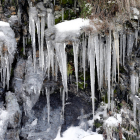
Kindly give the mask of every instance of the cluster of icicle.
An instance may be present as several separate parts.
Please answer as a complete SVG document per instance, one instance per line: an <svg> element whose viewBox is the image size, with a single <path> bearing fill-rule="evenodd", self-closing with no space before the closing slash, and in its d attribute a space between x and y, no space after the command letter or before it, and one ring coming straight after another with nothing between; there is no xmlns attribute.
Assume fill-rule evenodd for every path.
<svg viewBox="0 0 140 140"><path fill-rule="evenodd" d="M1 82L3 83L3 87L4 89L6 85L8 90L9 88L9 83L11 70L11 66L13 62L15 51L17 46L15 38L15 35L13 31L10 27L9 23L4 22L0 21L0 66Z"/></svg>
<svg viewBox="0 0 140 140"><path fill-rule="evenodd" d="M113 98L110 104L110 100L111 96L113 97L113 83L116 82L116 72L118 76L118 83L119 81L119 61L123 66L125 63L125 59L126 53L128 57L131 54L135 38L136 38L137 41L137 31L135 34L133 33L126 35L126 33L124 32L115 30L113 31L110 30L108 35L103 39L100 35L96 34L89 34L88 37L88 41L84 36L83 38L81 50L79 49L80 43L74 42L73 43L74 62L77 87L78 89L78 57L80 52L81 52L80 57L81 55L82 62L81 66L82 66L84 74L84 87L85 85L85 73L86 67L89 63L90 68L91 90L92 99L93 115L94 118L94 109L95 87L95 65L96 63L97 72L97 76L99 89L101 92L104 84L108 87L108 108L113 110ZM58 43L54 41L50 41L46 40L47 48L47 53L44 53L43 49L44 43L44 38L45 18L46 14L47 16L47 22L48 28L52 26L53 26L52 21L52 15L49 14L49 10L46 11L40 14L38 12L36 8L37 7L34 7L30 6L29 15L29 28L31 36L33 51L33 55L34 71L36 68L36 50L35 29L37 28L38 39L39 51L39 64L43 71L45 65L47 67L48 73L48 78L50 73L50 67L51 69L52 75L57 80L57 77L58 67L60 71L62 76L63 90L63 111L64 113L65 97L65 93L68 93L67 84L67 55L65 49L67 44L63 43ZM66 99L68 96L68 94L66 94ZM46 96L49 98L49 95ZM48 93L47 91L46 89L46 93Z"/></svg>

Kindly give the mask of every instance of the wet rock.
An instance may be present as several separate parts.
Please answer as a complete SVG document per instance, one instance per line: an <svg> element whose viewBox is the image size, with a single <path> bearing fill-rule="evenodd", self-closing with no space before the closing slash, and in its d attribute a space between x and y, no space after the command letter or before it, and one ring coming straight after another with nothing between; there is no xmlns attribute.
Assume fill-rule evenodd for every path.
<svg viewBox="0 0 140 140"><path fill-rule="evenodd" d="M9 114L9 120L8 127L13 128L15 128L20 127L21 117L21 113L18 102L17 101L15 94L9 91L9 92L6 93L6 109Z"/></svg>
<svg viewBox="0 0 140 140"><path fill-rule="evenodd" d="M84 112L84 114L88 114L92 112L92 110L91 103L86 101L86 99L85 99L81 96L77 96L72 93L69 93L68 95L69 97L67 101L66 102L65 109L64 118L64 122L61 129L61 132L63 132L69 127L72 125L74 126L78 126L80 122L80 119L77 118L80 116L81 116L81 110L85 111Z"/></svg>
<svg viewBox="0 0 140 140"><path fill-rule="evenodd" d="M20 140L19 136L20 132L20 129L11 129L7 130L5 137L5 140Z"/></svg>

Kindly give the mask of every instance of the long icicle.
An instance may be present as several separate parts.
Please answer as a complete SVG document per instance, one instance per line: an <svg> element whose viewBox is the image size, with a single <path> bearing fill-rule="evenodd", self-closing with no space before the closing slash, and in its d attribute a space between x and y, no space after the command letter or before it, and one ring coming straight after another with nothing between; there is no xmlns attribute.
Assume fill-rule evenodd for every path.
<svg viewBox="0 0 140 140"><path fill-rule="evenodd" d="M91 85L91 89L92 103L93 117L94 120L94 98L95 94L94 96L95 88L95 38L91 36L89 36L88 43L88 54L90 65L90 75Z"/></svg>
<svg viewBox="0 0 140 140"><path fill-rule="evenodd" d="M79 44L77 43L73 43L73 48L74 58L75 72L76 78L77 88L77 92L78 90L78 56Z"/></svg>
<svg viewBox="0 0 140 140"><path fill-rule="evenodd" d="M118 73L118 84L119 82L119 41L118 34L115 30L113 33L114 33L114 42L116 54L117 63Z"/></svg>

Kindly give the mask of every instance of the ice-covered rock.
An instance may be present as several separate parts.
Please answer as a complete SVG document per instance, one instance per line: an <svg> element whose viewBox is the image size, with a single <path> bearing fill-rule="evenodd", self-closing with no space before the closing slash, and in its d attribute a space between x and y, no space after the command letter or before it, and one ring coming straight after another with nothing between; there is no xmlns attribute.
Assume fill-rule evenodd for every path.
<svg viewBox="0 0 140 140"><path fill-rule="evenodd" d="M9 126L12 128L16 128L20 126L21 118L21 113L18 102L17 101L17 97L16 99L15 93L13 93L9 91L9 92L6 93L6 109L8 113L9 121Z"/></svg>
<svg viewBox="0 0 140 140"><path fill-rule="evenodd" d="M7 86L7 90L9 87L9 83L10 77L11 67L12 61L13 63L14 56L16 49L17 46L15 38L15 34L8 23L0 21L0 49L1 65L0 70L1 76L1 80L3 83L3 87Z"/></svg>

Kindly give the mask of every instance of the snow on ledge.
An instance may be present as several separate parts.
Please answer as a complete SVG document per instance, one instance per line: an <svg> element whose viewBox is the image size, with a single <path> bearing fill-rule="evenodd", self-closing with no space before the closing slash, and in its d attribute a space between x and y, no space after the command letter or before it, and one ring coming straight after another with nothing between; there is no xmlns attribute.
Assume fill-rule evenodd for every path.
<svg viewBox="0 0 140 140"><path fill-rule="evenodd" d="M6 22L0 21L0 26L5 26L3 27L7 26L10 27L10 24Z"/></svg>
<svg viewBox="0 0 140 140"><path fill-rule="evenodd" d="M66 32L75 31L79 31L81 28L82 27L91 25L89 24L90 20L88 19L77 18L77 19L72 20L63 22L56 25L55 26L58 32Z"/></svg>

